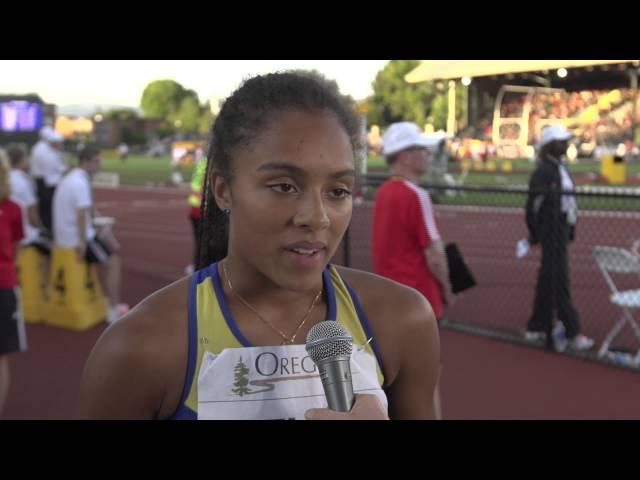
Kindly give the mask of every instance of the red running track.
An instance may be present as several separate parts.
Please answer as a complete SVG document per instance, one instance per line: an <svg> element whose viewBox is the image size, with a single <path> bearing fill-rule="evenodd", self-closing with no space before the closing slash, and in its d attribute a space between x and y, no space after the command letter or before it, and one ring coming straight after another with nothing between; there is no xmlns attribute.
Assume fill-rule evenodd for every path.
<svg viewBox="0 0 640 480"><path fill-rule="evenodd" d="M441 333L442 355L442 392L444 417L449 419L640 419L640 384L637 373L540 350L444 329ZM122 244L124 271L123 299L133 305L155 290L180 277L191 256L192 240L184 192L122 188L117 190L97 189L96 200L100 213L118 218L115 230ZM29 352L11 357L13 382L3 419L73 419L82 369L87 356L105 326L101 325L85 332L72 332L45 326L28 326ZM469 296L455 308L467 309L479 318L491 317L493 299ZM446 234L455 233L454 228L468 228L472 219L461 220L440 215L441 227ZM366 209L357 209L353 227L361 229L354 237L366 235ZM474 258L483 251L471 252L472 246L459 240L465 254ZM484 283L492 279L488 269L477 273ZM354 263L364 260L368 252L354 253ZM504 248L517 237L504 240Z"/></svg>

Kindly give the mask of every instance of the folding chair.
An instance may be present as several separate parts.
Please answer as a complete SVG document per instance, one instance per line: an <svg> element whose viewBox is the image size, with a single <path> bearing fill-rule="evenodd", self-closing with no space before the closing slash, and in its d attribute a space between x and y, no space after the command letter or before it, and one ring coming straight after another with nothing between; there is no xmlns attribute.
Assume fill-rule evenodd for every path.
<svg viewBox="0 0 640 480"><path fill-rule="evenodd" d="M609 273L628 274L640 274L640 257L628 250L622 248L606 246L595 246L593 250L593 256L611 291L610 301L622 309L623 315L609 332L598 352L598 356L602 357L608 354L610 345L623 327L625 323L629 323L638 339L640 340L640 328L632 314L632 309L640 309L640 289L619 291ZM640 366L640 347L633 360L634 366Z"/></svg>

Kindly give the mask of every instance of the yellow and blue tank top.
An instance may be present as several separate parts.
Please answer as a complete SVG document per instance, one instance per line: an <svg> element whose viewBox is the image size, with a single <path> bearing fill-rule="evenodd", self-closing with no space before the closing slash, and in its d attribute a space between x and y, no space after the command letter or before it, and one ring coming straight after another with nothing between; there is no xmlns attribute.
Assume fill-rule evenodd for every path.
<svg viewBox="0 0 640 480"><path fill-rule="evenodd" d="M188 309L188 360L185 380L179 406L171 419L197 420L198 416L198 380L200 376L202 364L211 357L237 349L251 350L255 346L245 338L237 326L227 306L217 265L216 263L194 273L190 279ZM339 274L335 266L329 264L323 273L323 282L327 303L327 320L335 320L344 325L354 338L354 346L371 358L375 388L384 386L383 365L376 341L373 337L368 320L355 293ZM301 345L294 345L299 350Z"/></svg>

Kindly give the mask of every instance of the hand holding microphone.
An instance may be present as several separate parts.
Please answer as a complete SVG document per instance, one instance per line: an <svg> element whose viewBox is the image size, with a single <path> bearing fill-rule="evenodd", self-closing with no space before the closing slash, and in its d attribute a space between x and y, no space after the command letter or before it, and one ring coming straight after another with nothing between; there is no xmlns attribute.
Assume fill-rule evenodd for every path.
<svg viewBox="0 0 640 480"><path fill-rule="evenodd" d="M350 412L340 412L329 409L324 409L320 408L310 409L305 412L305 420L387 420L389 419L379 399L375 395L367 394L356 394L354 406Z"/></svg>
<svg viewBox="0 0 640 480"><path fill-rule="evenodd" d="M326 420L353 419L388 419L386 412L375 395L355 395L355 405L350 365L350 361L353 345L353 338L345 327L336 321L323 321L312 327L308 333L305 347L310 357L317 366L328 403L328 409L310 409L305 414L305 419Z"/></svg>

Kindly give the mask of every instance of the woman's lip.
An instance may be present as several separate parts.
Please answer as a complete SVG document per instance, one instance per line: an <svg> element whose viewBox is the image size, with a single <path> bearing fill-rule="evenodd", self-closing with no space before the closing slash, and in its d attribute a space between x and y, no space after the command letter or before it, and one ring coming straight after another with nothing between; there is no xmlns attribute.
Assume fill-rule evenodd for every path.
<svg viewBox="0 0 640 480"><path fill-rule="evenodd" d="M293 247L291 248L286 248L286 250L295 252L300 251L319 252L325 249L323 248L315 248L297 247Z"/></svg>
<svg viewBox="0 0 640 480"><path fill-rule="evenodd" d="M324 249L317 250L313 250L314 254L305 254L299 253L291 249L284 249L288 254L289 258L299 267L306 268L315 268L319 266L324 260Z"/></svg>
<svg viewBox="0 0 640 480"><path fill-rule="evenodd" d="M321 242L297 242L299 243L289 244L284 248L290 250L296 249L311 250L321 250L326 249L326 244Z"/></svg>

